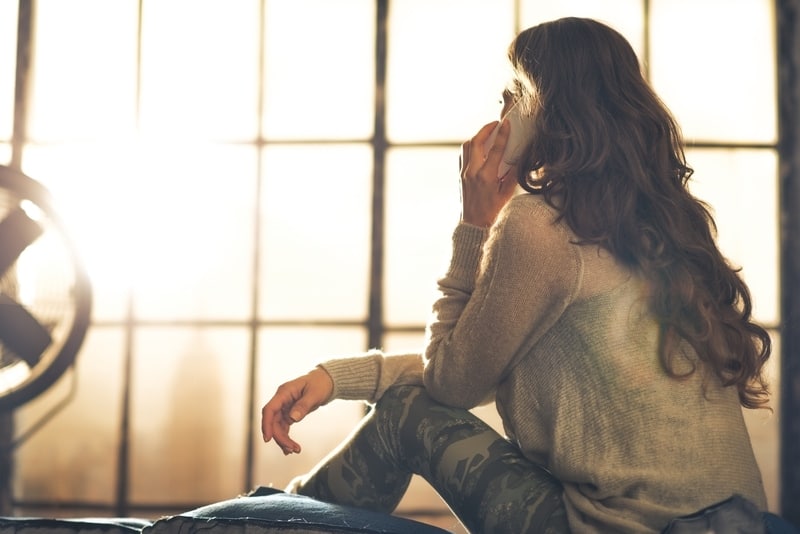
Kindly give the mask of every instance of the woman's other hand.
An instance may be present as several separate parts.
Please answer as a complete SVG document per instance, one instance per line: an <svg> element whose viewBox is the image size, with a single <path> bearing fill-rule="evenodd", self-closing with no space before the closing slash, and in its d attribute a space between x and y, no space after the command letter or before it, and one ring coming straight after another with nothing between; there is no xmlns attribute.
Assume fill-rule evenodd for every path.
<svg viewBox="0 0 800 534"><path fill-rule="evenodd" d="M333 382L329 374L323 368L316 368L307 374L285 383L278 387L277 391L262 409L262 419L261 426L263 439L266 443L273 439L286 455L301 452L301 446L289 437L289 427L293 424L300 421L309 413L328 401L333 391Z"/></svg>
<svg viewBox="0 0 800 534"><path fill-rule="evenodd" d="M498 122L493 122L486 125L471 139L462 144L460 162L462 205L462 222L488 228L492 225L498 213L514 193L516 180L505 179L515 171L513 167L505 176L498 178L498 171L510 133L510 122L503 121L492 145L487 151L485 145Z"/></svg>

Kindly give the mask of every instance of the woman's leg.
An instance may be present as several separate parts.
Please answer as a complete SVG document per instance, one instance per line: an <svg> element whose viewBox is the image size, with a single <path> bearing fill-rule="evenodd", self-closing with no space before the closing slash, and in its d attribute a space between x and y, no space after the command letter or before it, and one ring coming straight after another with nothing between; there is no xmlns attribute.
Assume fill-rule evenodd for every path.
<svg viewBox="0 0 800 534"><path fill-rule="evenodd" d="M295 480L289 489L325 501L358 506L388 512L393 511L404 494L413 473L419 474L433 486L467 528L474 532L552 533L569 532L559 482L544 469L524 458L517 448L468 411L447 407L433 401L421 387L402 386L390 389L349 438L308 474Z"/></svg>

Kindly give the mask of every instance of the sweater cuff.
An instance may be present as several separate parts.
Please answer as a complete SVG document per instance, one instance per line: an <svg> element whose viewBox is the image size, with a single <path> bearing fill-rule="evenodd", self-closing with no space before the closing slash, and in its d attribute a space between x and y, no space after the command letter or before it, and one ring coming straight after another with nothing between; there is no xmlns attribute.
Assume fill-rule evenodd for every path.
<svg viewBox="0 0 800 534"><path fill-rule="evenodd" d="M489 229L464 223L459 223L453 233L452 241L453 243L453 250L448 275L460 280L469 280L471 285L474 281L482 255L482 247L487 238L489 233Z"/></svg>
<svg viewBox="0 0 800 534"><path fill-rule="evenodd" d="M334 385L332 394L326 403L335 399L350 400L367 400L373 398L377 385L380 369L377 359L380 357L368 353L366 356L332 359L318 365L331 376Z"/></svg>

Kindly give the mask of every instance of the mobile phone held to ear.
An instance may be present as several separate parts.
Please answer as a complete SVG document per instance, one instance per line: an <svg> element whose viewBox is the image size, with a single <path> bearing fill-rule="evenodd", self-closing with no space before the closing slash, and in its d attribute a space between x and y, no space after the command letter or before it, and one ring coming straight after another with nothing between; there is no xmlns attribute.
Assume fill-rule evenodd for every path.
<svg viewBox="0 0 800 534"><path fill-rule="evenodd" d="M507 112L503 119L510 121L510 134L504 152L502 159L498 168L498 180L505 176L518 162L532 135L532 122L530 118L522 116L519 104L515 103ZM500 122L495 128L486 142L485 147L487 152L493 145L501 124Z"/></svg>

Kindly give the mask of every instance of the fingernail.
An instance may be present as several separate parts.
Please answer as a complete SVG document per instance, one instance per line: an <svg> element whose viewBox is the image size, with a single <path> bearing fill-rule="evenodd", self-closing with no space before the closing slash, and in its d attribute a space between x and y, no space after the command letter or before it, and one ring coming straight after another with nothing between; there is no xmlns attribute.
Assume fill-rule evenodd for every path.
<svg viewBox="0 0 800 534"><path fill-rule="evenodd" d="M298 410L294 410L290 412L290 416L292 419L292 420L296 422L300 420L301 416L301 414Z"/></svg>

